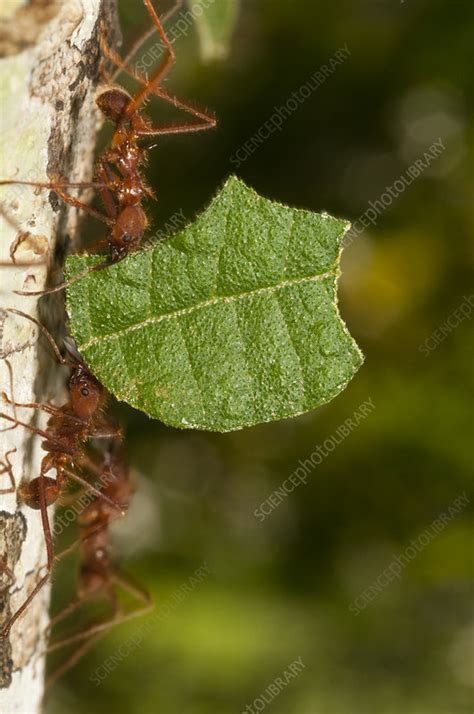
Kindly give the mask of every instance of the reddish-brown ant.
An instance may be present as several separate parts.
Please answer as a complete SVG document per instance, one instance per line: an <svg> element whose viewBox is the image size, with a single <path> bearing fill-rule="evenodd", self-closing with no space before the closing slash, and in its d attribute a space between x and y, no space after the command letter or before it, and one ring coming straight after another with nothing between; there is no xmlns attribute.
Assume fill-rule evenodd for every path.
<svg viewBox="0 0 474 714"><path fill-rule="evenodd" d="M68 204L81 209L109 225L109 232L106 239L110 262L117 262L135 250L139 244L148 225L148 220L142 204L146 197L154 198L154 194L146 184L141 172L150 147L140 146L140 140L149 137L197 132L213 128L216 124L215 118L181 101L164 90L160 85L175 62L175 52L161 21L150 0L142 0L164 46L163 58L149 79L128 65L129 54L125 61L102 42L103 53L117 68L117 72L123 71L143 85L133 97L122 88L112 87L102 92L97 99L97 103L102 112L115 126L110 146L98 159L96 170L96 181L92 183L9 181L0 181L0 185L19 184L52 189ZM158 96L173 106L194 116L197 120L193 123L185 123L154 127L141 112L141 108L151 95ZM104 214L65 192L64 187L98 188L106 213ZM53 288L37 292L15 291L20 294L39 295L60 290L92 271L100 270L110 264L106 261ZM134 53L140 43L133 47Z"/></svg>
<svg viewBox="0 0 474 714"><path fill-rule="evenodd" d="M108 542L111 523L115 515L108 502L104 498L93 497L78 517L79 528L80 568L77 595L65 608L52 619L48 629L50 629L90 602L105 598L110 605L111 615L101 622L95 622L84 628L79 632L52 643L48 647L49 653L77 642L79 645L51 676L48 681L49 685L75 664L105 631L124 621L143 614L153 606L149 594L118 569L111 559ZM100 492L107 495L110 501L119 502L126 511L133 495L133 489L130 479L128 467L116 442L112 442L105 455L102 470L101 482L104 484ZM135 609L124 611L119 598L119 589L126 591L141 604Z"/></svg>
<svg viewBox="0 0 474 714"><path fill-rule="evenodd" d="M106 399L105 390L90 372L78 354L69 346L69 359L62 357L51 335L35 318L15 309L8 309L7 312L18 315L32 321L48 339L60 363L74 367L69 382L69 400L62 407L33 403L19 404L3 395L5 401L17 407L39 409L51 415L44 431L7 414L0 413L0 417L43 437L42 448L47 452L41 463L40 475L25 483L19 484L18 493L27 506L41 511L41 515L47 554L46 574L41 578L25 601L2 628L1 636L6 637L17 618L21 615L48 580L52 570L54 558L52 537L47 508L57 501L67 480L71 479L79 483L97 496L107 501L109 506L121 512L123 507L109 498L106 493L102 493L80 475L70 469L82 466L97 472L84 453L84 445L87 440L97 438L120 438L121 432L107 422L101 413ZM52 478L45 474L54 469L56 477Z"/></svg>

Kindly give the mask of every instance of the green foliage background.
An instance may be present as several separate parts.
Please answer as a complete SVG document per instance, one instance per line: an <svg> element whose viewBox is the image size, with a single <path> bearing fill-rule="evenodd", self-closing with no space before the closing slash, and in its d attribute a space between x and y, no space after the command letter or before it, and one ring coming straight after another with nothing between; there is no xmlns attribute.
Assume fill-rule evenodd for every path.
<svg viewBox="0 0 474 714"><path fill-rule="evenodd" d="M163 139L150 155L149 178L159 197L152 223L159 229L181 208L189 220L204 207L228 174L236 172L262 195L289 204L356 220L440 136L447 151L379 216L376 225L352 242L342 259L341 312L367 360L345 392L325 407L307 416L224 435L174 431L124 407L116 408L127 426L130 461L141 476L134 510L117 535L117 552L126 567L150 589L158 606L168 603L193 572L206 562L212 573L166 616L152 621L140 644L126 657L120 647L142 627L138 620L113 630L52 692L48 712L203 714L241 713L299 655L307 667L267 708L276 714L456 714L469 711L473 681L467 645L472 641L472 536L468 505L357 617L348 608L355 598L465 491L472 502L472 318L464 320L427 357L418 348L473 291L473 117L472 62L474 7L468 0L449 3L439 0L244 0L228 61L205 66L199 61L196 31L176 41L178 62L167 87L217 112L219 129L205 135ZM236 171L229 158L345 42L352 56ZM252 512L369 397L376 409L262 524ZM145 20L141 0L124 0L121 11L131 39L140 31ZM56 607L70 595L74 563L57 573ZM115 668L97 687L89 678L115 656ZM154 101L148 109L157 122L170 114Z"/></svg>

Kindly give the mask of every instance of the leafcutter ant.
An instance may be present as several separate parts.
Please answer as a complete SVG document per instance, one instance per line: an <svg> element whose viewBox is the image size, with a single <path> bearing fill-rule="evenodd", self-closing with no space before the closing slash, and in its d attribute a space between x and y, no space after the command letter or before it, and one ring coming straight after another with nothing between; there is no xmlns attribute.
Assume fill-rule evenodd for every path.
<svg viewBox="0 0 474 714"><path fill-rule="evenodd" d="M101 493L107 495L109 500L93 496L78 517L79 529L80 566L76 597L50 621L49 630L84 607L89 603L104 599L108 602L110 613L103 621L94 622L82 627L79 632L52 642L48 647L49 653L76 643L79 644L53 673L48 680L47 685L51 684L78 661L95 643L108 630L126 620L140 616L151 609L152 603L150 596L144 589L135 583L113 563L109 549L110 526L116 515L114 510L110 508L109 501L120 502L126 511L133 495L133 491L128 468L117 442L111 442L104 457L101 479L102 486ZM125 610L120 599L120 591L124 591L133 597L138 606Z"/></svg>
<svg viewBox="0 0 474 714"><path fill-rule="evenodd" d="M69 383L69 399L62 407L35 403L18 403L3 394L4 401L17 407L42 410L50 415L46 427L42 430L5 413L0 413L1 418L17 426L22 426L31 432L43 437L42 448L47 452L41 463L40 475L19 485L17 492L24 503L31 508L40 510L47 554L46 573L42 576L24 602L2 627L1 636L7 637L13 624L25 610L50 577L54 560L53 541L47 508L58 500L68 480L75 481L108 503L110 507L123 514L122 506L97 489L77 472L77 468L83 467L97 473L96 469L85 454L85 445L88 440L98 438L121 438L121 431L106 421L102 413L106 398L105 390L90 372L77 352L69 345L67 358L63 357L52 337L43 325L33 317L13 308L5 311L29 319L37 326L50 343L59 362L73 368ZM55 478L46 475L51 471L55 471Z"/></svg>
<svg viewBox="0 0 474 714"><path fill-rule="evenodd" d="M91 272L99 270L122 259L137 249L148 226L148 220L142 204L145 199L155 197L141 173L151 147L141 145L141 140L172 134L194 133L216 127L216 121L214 117L178 99L163 88L162 83L175 62L175 52L151 0L142 0L164 48L162 59L149 78L128 64L131 58L143 41L137 42L124 60L102 40L102 52L117 68L112 80L121 72L126 73L142 86L132 97L123 87L111 86L100 93L96 101L105 118L115 125L110 145L98 159L94 183L69 183L61 180L49 182L17 181L0 181L0 185L18 184L54 190L68 204L82 210L109 226L105 242L108 252L108 260L95 266L52 288L40 291L14 291L23 295L41 295L61 290ZM196 118L190 123L180 123L154 127L142 112L144 104L153 95ZM98 190L105 212L101 212L63 190L71 187L94 188Z"/></svg>

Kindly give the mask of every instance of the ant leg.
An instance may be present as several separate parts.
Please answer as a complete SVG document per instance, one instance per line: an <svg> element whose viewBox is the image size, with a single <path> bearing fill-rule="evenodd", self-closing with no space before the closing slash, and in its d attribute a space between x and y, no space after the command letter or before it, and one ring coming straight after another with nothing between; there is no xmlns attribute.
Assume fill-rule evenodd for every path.
<svg viewBox="0 0 474 714"><path fill-rule="evenodd" d="M62 200L66 203L74 207L82 210L92 216L108 225L112 225L113 221L109 217L98 211L92 207L88 204L66 193L60 189L56 187L55 191ZM100 188L96 183L95 187L100 189L104 187L103 186Z"/></svg>
<svg viewBox="0 0 474 714"><path fill-rule="evenodd" d="M108 57L118 66L111 78L112 83L116 80L121 71L127 72L127 69L134 56L143 45L156 31L156 26L152 25L150 29L143 34L133 45L123 60L122 59L117 63L112 57ZM160 18L162 23L163 24L182 7L182 0L176 0L172 8Z"/></svg>
<svg viewBox="0 0 474 714"><path fill-rule="evenodd" d="M137 134L142 137L150 136L149 137L169 135L172 134L181 134L194 133L211 129L216 126L216 120L210 117L209 120L202 123L190 124L183 124L169 125L158 128L153 128L149 130L140 130Z"/></svg>
<svg viewBox="0 0 474 714"><path fill-rule="evenodd" d="M16 486L12 465L8 456L16 451L16 447L6 452L5 457L5 462L0 462L0 475L7 473L10 481L10 488L0 489L0 494L14 493Z"/></svg>
<svg viewBox="0 0 474 714"><path fill-rule="evenodd" d="M46 547L47 553L47 558L48 578L52 569L54 560L53 541L47 508L48 508L45 487L45 469L42 467L40 474L39 490L40 500L40 509Z"/></svg>
<svg viewBox="0 0 474 714"><path fill-rule="evenodd" d="M99 633L98 635L92 636L87 640L79 645L70 655L67 659L58 666L47 678L45 684L45 689L47 690L61 677L70 669L77 664L77 663L86 653L90 649L100 640L103 635ZM51 650L47 649L48 653ZM63 644L66 646L67 642Z"/></svg>
<svg viewBox="0 0 474 714"><path fill-rule="evenodd" d="M22 426L31 432L48 440L51 438L47 432L40 429L11 416L0 412L0 418L4 419L15 424L15 425Z"/></svg>
<svg viewBox="0 0 474 714"><path fill-rule="evenodd" d="M0 395L3 401L10 405L15 407L26 408L30 408L44 411L49 414L56 415L62 412L61 408L43 404L32 402L34 403L20 403L10 400L6 393L2 392ZM81 421L78 417L76 421Z"/></svg>
<svg viewBox="0 0 474 714"><path fill-rule="evenodd" d="M97 489L85 479L62 466L62 471L69 477L79 483L88 490L89 490L97 496L105 501L122 515L125 515L122 507L118 504L109 498L103 493ZM3 418L16 424L22 426L31 432L43 437L47 440L50 440L50 435L46 432L33 426L2 413L0 413L0 418ZM44 488L40 487L40 500L42 500L44 496ZM43 477L47 469L42 469L41 476Z"/></svg>
<svg viewBox="0 0 474 714"><path fill-rule="evenodd" d="M50 578L50 570L44 575L24 602L5 624L0 633L0 638L7 638L10 632L12 627L16 621L23 613Z"/></svg>
<svg viewBox="0 0 474 714"><path fill-rule="evenodd" d="M40 473L40 486L39 490L40 500L40 508L44 537L47 554L47 572L36 585L30 594L23 603L4 625L1 632L1 637L7 637L16 621L23 613L50 578L54 560L53 542L47 509L47 503L44 482L45 477L43 467Z"/></svg>
<svg viewBox="0 0 474 714"><path fill-rule="evenodd" d="M0 395L3 401L15 408L17 407L24 408L29 408L43 411L53 416L56 416L63 413L62 409L53 405L50 405L33 402L34 403L20 403L10 400L6 393L2 392ZM69 420L79 422L83 422L80 418L71 414L67 416Z"/></svg>
<svg viewBox="0 0 474 714"><path fill-rule="evenodd" d="M98 190L105 187L102 183L88 182L79 183L69 182L34 182L18 180L1 180L0 185L21 185L49 189L56 192L64 202L72 206L83 210L90 215L110 225L113 223L109 218L92 207L88 204L78 199L63 191L62 189L67 187L86 188L93 188Z"/></svg>
<svg viewBox="0 0 474 714"><path fill-rule="evenodd" d="M2 308L1 311L16 315L28 320L37 326L43 335L48 341L59 363L63 365L72 366L72 362L66 359L62 356L56 343L52 335L41 322L29 314L15 308Z"/></svg>
<svg viewBox="0 0 474 714"><path fill-rule="evenodd" d="M87 541L99 531L102 530L103 526L104 525L100 524L88 532L86 536L78 538L70 545L65 548L56 555L55 556L55 562L58 562L68 555L73 552L84 543ZM109 523L110 524L114 523L117 517L122 517L127 514L122 510L118 510L117 504L114 505L118 512L118 515L110 518ZM102 492L100 497L104 500L109 500Z"/></svg>
<svg viewBox="0 0 474 714"><path fill-rule="evenodd" d="M110 600L112 615L103 622L99 622L91 625L87 628L75 634L70 635L49 644L46 651L50 653L63 648L71 644L84 640L88 640L99 632L103 632L108 624L116 620L119 610L116 594L113 590L107 587L103 593ZM80 607L90 601L95 601L99 599L101 595L97 595L92 599L85 597L76 597L69 606L66 606L63 611L54 619L61 622L70 614L77 611Z"/></svg>
<svg viewBox="0 0 474 714"><path fill-rule="evenodd" d="M54 287L38 291L30 291L14 290L13 293L24 296L39 296L56 293L61 291L85 277L91 273L100 271L112 265L109 259L104 262L93 266L76 275L72 278Z"/></svg>
<svg viewBox="0 0 474 714"><path fill-rule="evenodd" d="M93 475L97 476L100 481L103 476L103 469L92 461L92 459L88 457L84 452L77 460L76 458L76 464L90 471Z"/></svg>
<svg viewBox="0 0 474 714"><path fill-rule="evenodd" d="M53 416L59 415L63 413L62 409L53 405L47 404L35 403L37 402L29 403L21 403L10 400L6 393L2 392L0 395L3 401L15 408L17 407L24 408L29 408L43 411ZM79 422L83 422L80 418L73 415L74 414L69 414L68 417L69 420ZM0 430L1 432L6 430Z"/></svg>
<svg viewBox="0 0 474 714"><path fill-rule="evenodd" d="M114 608L114 612L113 616L104 622L94 624L85 630L69 637L54 643L48 647L48 651L50 652L72 643L81 641L99 633L103 633L124 622L141 616L150 611L153 607L153 602L149 593L145 590L132 582L128 575L114 573L112 577L121 587L135 597L141 605L125 613L120 613L118 608Z"/></svg>
<svg viewBox="0 0 474 714"><path fill-rule="evenodd" d="M41 259L43 260L39 260L24 262L20 262L12 261L8 262L4 261L0 261L0 267L5 268L29 268L41 266L46 264L48 260Z"/></svg>
<svg viewBox="0 0 474 714"><path fill-rule="evenodd" d="M151 77L130 101L125 110L122 119L126 121L134 114L147 98L166 76L175 62L175 55L173 47L153 6L151 0L143 0L145 6L149 13L161 39L164 45L164 56Z"/></svg>
<svg viewBox="0 0 474 714"><path fill-rule="evenodd" d="M200 123L190 125L184 124L161 129L152 127L148 130L140 130L136 132L140 136L155 136L160 134L181 133L187 133L205 130L214 128L217 123L215 118L178 99L178 98L168 93L159 86L154 86L149 89L149 92L163 99L174 106L202 120ZM109 48L109 57L120 69L145 86L143 92L148 88L151 83L155 83L154 79L149 80L135 68L128 67L125 60L122 61L118 54ZM129 108L127 108L126 117L129 113ZM134 111L139 107L137 106Z"/></svg>
<svg viewBox="0 0 474 714"><path fill-rule="evenodd" d="M117 216L117 208L113 198L112 191L108 188L104 188L99 191L101 199L107 213L111 219L115 219ZM99 165L96 173L103 183L112 186L116 177L114 175L106 166L104 161L99 160Z"/></svg>
<svg viewBox="0 0 474 714"><path fill-rule="evenodd" d="M121 506L117 503L111 499L105 494L96 488L85 479L66 468L62 466L62 471L70 478L81 484L86 490L91 492L98 498L105 501L113 508L118 511L121 516L125 516L125 512Z"/></svg>
<svg viewBox="0 0 474 714"><path fill-rule="evenodd" d="M217 121L214 117L191 106L180 100L159 87L153 91L155 95L163 99L177 108L200 119L202 121L192 124L185 124L160 127L150 127L150 129L141 129L137 131L137 135L142 137L149 136L155 136L169 134L176 134L189 133L212 129L217 125Z"/></svg>
<svg viewBox="0 0 474 714"><path fill-rule="evenodd" d="M48 637L50 633L54 626L58 624L70 615L77 611L83 603L83 599L76 597L58 613L53 617L50 620L46 628L46 634ZM49 649L46 651L50 651Z"/></svg>
<svg viewBox="0 0 474 714"><path fill-rule="evenodd" d="M215 117L203 112L171 95L160 87L156 86L149 91L153 94L179 109L200 119L203 122L190 125L185 124L167 128L163 126L163 130L151 127L150 129L137 130L137 135L142 136L150 136L168 133L184 133L196 131L200 131L214 128L217 123ZM134 79L143 84L147 87L152 80L149 80L137 71L122 64L118 55L114 55L116 63L120 63L121 69ZM168 130L171 128L173 131Z"/></svg>
<svg viewBox="0 0 474 714"><path fill-rule="evenodd" d="M115 82L120 73L124 72L143 84L147 83L146 77L129 65L138 51L156 31L156 25L154 24L136 40L123 59L122 59L118 53L107 44L104 35L100 39L102 53L116 66L116 70L109 79L108 84ZM162 25L183 6L183 0L175 0L174 6L167 11L160 19Z"/></svg>
<svg viewBox="0 0 474 714"><path fill-rule="evenodd" d="M142 137L149 136L155 136L169 134L174 134L191 133L215 128L217 121L213 116L205 113L171 95L158 86L150 90L152 94L164 100L179 109L198 118L201 122L190 124L173 125L160 128L151 127L148 129L136 129L137 135ZM147 86L147 79L132 69L123 66L122 69L133 78Z"/></svg>
<svg viewBox="0 0 474 714"><path fill-rule="evenodd" d="M100 39L102 53L117 67L111 77L107 77L108 84L113 84L122 71L132 75L133 71L129 66L133 58L139 50L156 31L156 26L154 23L150 28L141 35L134 43L123 60L107 43L103 34ZM160 18L162 25L182 7L183 0L175 0L174 6Z"/></svg>
<svg viewBox="0 0 474 714"><path fill-rule="evenodd" d="M113 579L125 590L130 594L135 597L137 601L142 602L144 607L140 608L140 612L148 610L152 608L154 604L150 593L133 579L129 574L125 573L118 569L114 573ZM129 614L134 617L137 610L134 610Z"/></svg>
<svg viewBox="0 0 474 714"><path fill-rule="evenodd" d="M70 545L65 548L56 555L55 556L55 561L58 562L68 555L73 552L77 549L84 539L78 539L75 541Z"/></svg>
<svg viewBox="0 0 474 714"><path fill-rule="evenodd" d="M56 555L55 556L55 562L58 562L68 555L76 550L77 548L103 528L102 524L95 528L90 531L86 537L76 539L73 543L65 548Z"/></svg>

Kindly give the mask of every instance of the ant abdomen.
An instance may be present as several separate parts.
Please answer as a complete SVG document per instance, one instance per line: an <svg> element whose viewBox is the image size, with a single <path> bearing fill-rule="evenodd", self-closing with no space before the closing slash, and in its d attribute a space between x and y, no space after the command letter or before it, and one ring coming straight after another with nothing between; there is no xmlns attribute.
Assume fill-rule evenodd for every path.
<svg viewBox="0 0 474 714"><path fill-rule="evenodd" d="M29 482L20 484L18 489L19 495L23 502L29 507L36 510L42 509L41 496L41 490L44 489L46 505L49 506L56 502L59 492L58 482L54 479L42 476L33 479Z"/></svg>

